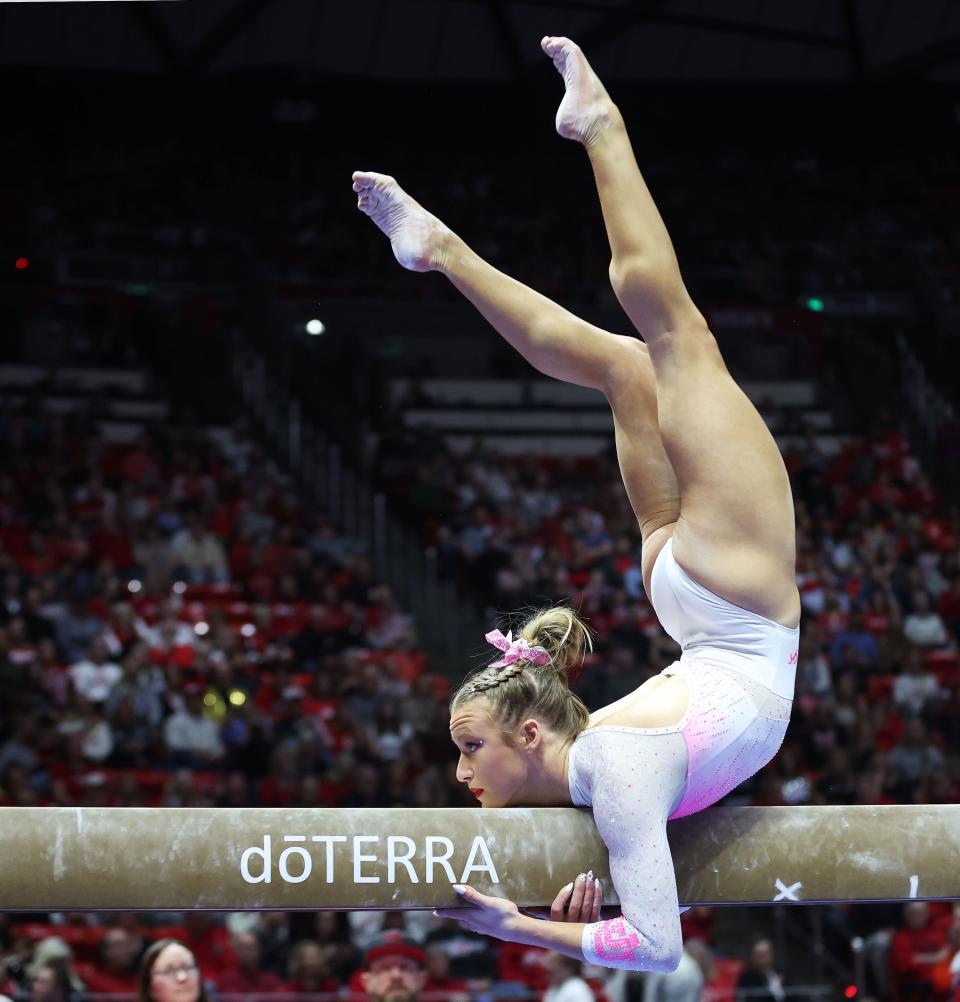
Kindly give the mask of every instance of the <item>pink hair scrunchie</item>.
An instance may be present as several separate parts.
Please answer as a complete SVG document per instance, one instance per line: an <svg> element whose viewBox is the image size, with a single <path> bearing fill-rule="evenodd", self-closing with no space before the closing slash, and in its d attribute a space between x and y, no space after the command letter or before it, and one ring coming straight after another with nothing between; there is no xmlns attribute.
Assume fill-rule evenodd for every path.
<svg viewBox="0 0 960 1002"><path fill-rule="evenodd" d="M521 638L513 641L511 629L505 637L499 629L486 633L485 640L502 652L504 656L487 666L493 668L503 668L514 664L521 660L525 660L539 666L548 664L550 660L550 654L541 646L530 646L528 642Z"/></svg>

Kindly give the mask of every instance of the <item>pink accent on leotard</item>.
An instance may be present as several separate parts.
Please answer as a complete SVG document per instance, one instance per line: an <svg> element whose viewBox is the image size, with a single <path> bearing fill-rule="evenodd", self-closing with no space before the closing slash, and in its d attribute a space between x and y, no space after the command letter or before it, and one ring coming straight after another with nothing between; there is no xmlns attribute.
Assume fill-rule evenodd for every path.
<svg viewBox="0 0 960 1002"><path fill-rule="evenodd" d="M593 924L593 945L595 954L603 964L613 966L619 962L625 961L630 962L635 958L641 947L645 945L636 930L621 917L608 921Z"/></svg>
<svg viewBox="0 0 960 1002"><path fill-rule="evenodd" d="M688 683L690 706L681 730L688 751L687 786L681 801L670 815L670 820L686 816L712 805L751 776L777 752L783 740L789 720L791 702L769 693L758 710L757 700L763 698L762 692L752 697L746 686L757 689L756 684L721 667L693 662L681 662L666 669L666 673L683 676Z"/></svg>

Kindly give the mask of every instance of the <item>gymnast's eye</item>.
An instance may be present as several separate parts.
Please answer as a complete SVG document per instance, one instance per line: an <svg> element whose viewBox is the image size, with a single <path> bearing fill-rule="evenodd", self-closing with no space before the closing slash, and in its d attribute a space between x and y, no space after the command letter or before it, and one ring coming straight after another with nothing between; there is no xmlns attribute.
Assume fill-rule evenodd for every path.
<svg viewBox="0 0 960 1002"><path fill-rule="evenodd" d="M472 753L475 750L481 746L482 742L469 741L465 743L464 748L468 753Z"/></svg>

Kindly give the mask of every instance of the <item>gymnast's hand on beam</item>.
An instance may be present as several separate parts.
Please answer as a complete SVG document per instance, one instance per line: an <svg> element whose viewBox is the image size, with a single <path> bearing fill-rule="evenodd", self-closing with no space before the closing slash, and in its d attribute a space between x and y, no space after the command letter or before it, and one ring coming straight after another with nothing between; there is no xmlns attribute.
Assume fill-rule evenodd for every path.
<svg viewBox="0 0 960 1002"><path fill-rule="evenodd" d="M601 881L593 876L592 871L588 874L582 874L574 881L561 888L549 910L541 909L520 909L513 903L500 898L484 895L468 885L462 885L461 897L473 907L469 909L438 909L433 913L439 917L456 919L472 931L510 941L516 918L522 914L558 922L589 923L599 921L603 896Z"/></svg>
<svg viewBox="0 0 960 1002"><path fill-rule="evenodd" d="M520 909L522 913L535 918L554 921L580 923L593 923L600 920L603 897L602 883L598 878L594 878L592 872L585 874L581 874L577 879L561 888L549 909L538 908Z"/></svg>
<svg viewBox="0 0 960 1002"><path fill-rule="evenodd" d="M441 918L455 919L472 931L511 942L520 914L517 905L511 901L483 894L468 885L454 885L453 887L468 908L436 909L433 914Z"/></svg>

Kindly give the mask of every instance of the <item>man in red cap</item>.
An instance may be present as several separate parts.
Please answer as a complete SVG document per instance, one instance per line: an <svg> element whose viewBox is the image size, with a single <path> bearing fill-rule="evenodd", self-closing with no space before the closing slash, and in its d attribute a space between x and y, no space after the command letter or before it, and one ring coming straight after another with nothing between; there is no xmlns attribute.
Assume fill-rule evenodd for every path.
<svg viewBox="0 0 960 1002"><path fill-rule="evenodd" d="M401 931L393 930L385 933L367 952L364 959L365 971L360 975L363 988L372 1002L418 1002L426 977L426 954L417 944L405 937Z"/></svg>

